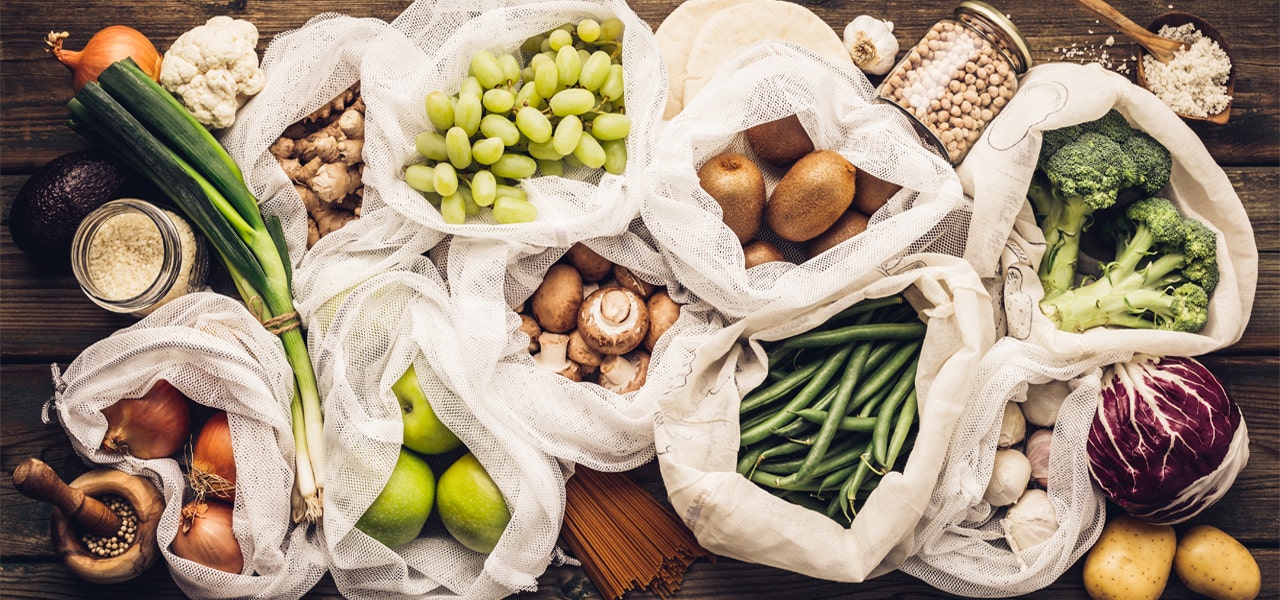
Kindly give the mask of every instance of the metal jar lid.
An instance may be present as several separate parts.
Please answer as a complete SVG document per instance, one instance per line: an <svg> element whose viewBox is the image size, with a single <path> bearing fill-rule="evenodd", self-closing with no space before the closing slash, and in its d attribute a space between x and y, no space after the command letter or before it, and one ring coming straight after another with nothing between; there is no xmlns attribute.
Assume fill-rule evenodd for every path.
<svg viewBox="0 0 1280 600"><path fill-rule="evenodd" d="M977 0L965 0L953 11L956 18L972 25L972 19L975 18L996 29L1000 35L1013 46L1008 48L1006 44L996 44L1008 56L1016 73L1020 74L1026 71L1031 65L1031 53L1028 43L1014 23L1004 14L985 2Z"/></svg>

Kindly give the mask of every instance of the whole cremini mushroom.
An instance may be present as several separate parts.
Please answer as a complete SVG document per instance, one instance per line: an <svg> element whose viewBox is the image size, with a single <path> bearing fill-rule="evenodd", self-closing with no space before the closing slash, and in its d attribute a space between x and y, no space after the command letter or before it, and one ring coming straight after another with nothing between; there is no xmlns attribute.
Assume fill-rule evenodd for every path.
<svg viewBox="0 0 1280 600"><path fill-rule="evenodd" d="M600 366L604 358L603 355L591 349L586 343L579 331L575 330L569 336L567 358L581 366L583 374L588 375L594 373Z"/></svg>
<svg viewBox="0 0 1280 600"><path fill-rule="evenodd" d="M583 286L581 274L572 266L565 264L555 264L548 270L542 282L532 296L530 302L533 315L543 330L556 333L566 333L572 330L576 325L579 308L583 300Z"/></svg>
<svg viewBox="0 0 1280 600"><path fill-rule="evenodd" d="M578 329L587 345L598 353L609 355L625 354L640 345L646 335L649 325L649 315L643 299L633 291L620 287L604 287L594 292L583 301L578 316Z"/></svg>
<svg viewBox="0 0 1280 600"><path fill-rule="evenodd" d="M611 355L605 358L600 367L601 374L600 384L611 391L620 394L625 394L639 389L645 382L650 359L649 353L642 350L637 350L628 354L622 355Z"/></svg>
<svg viewBox="0 0 1280 600"><path fill-rule="evenodd" d="M615 265L611 262L580 242L572 245L567 252L565 256L569 263L576 267L584 280L594 282L600 281L610 273Z"/></svg>
<svg viewBox="0 0 1280 600"><path fill-rule="evenodd" d="M542 368L560 375L574 381L581 381L581 370L578 364L568 360L567 355L568 335L556 333L544 332L539 336L540 352L533 356L535 363Z"/></svg>
<svg viewBox="0 0 1280 600"><path fill-rule="evenodd" d="M628 269L620 265L615 265L613 271L615 279L619 285L637 294L642 298L648 298L656 288L654 285L644 281L635 275Z"/></svg>
<svg viewBox="0 0 1280 600"><path fill-rule="evenodd" d="M539 350L538 336L542 333L541 328L535 319L527 315L519 315L521 322L519 330L529 336L528 352L535 353Z"/></svg>
<svg viewBox="0 0 1280 600"><path fill-rule="evenodd" d="M645 348L652 352L659 338L678 320L680 313L680 305L673 300L665 290L659 290L649 297L646 304L649 315L650 324L644 340Z"/></svg>

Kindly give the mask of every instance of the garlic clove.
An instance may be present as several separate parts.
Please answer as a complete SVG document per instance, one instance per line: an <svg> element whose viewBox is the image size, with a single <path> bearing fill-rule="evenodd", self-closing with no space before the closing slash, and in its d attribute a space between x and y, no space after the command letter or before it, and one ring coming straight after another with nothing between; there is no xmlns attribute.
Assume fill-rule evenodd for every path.
<svg viewBox="0 0 1280 600"><path fill-rule="evenodd" d="M1033 433L1026 444L1026 454L1031 467L1031 474L1032 480L1042 487L1047 487L1047 479L1050 467L1050 451L1053 437L1051 429L1040 429Z"/></svg>

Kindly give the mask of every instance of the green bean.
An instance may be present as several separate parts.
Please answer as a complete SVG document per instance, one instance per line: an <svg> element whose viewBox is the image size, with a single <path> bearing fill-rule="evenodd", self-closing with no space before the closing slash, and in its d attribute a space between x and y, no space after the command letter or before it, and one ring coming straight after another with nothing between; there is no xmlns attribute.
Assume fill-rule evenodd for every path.
<svg viewBox="0 0 1280 600"><path fill-rule="evenodd" d="M854 344L850 343L830 355L824 363L801 391L792 398L785 408L771 416L768 420L753 427L742 431L740 445L749 445L759 441L769 436L772 430L784 424L792 417L790 413L807 405L825 386L847 359L853 348Z"/></svg>
<svg viewBox="0 0 1280 600"><path fill-rule="evenodd" d="M887 464L888 441L890 424L894 421L901 403L914 392L914 379L918 363L911 363L891 394L880 408L877 417L877 421L872 435L874 458L881 465Z"/></svg>
<svg viewBox="0 0 1280 600"><path fill-rule="evenodd" d="M818 491L821 481L816 481L794 482L782 483L783 476L778 474L756 469L748 478L751 482L771 488L792 491L801 491L814 492Z"/></svg>
<svg viewBox="0 0 1280 600"><path fill-rule="evenodd" d="M870 456L865 453L860 456L860 463L852 475L841 488L837 496L837 500L843 515L850 520L856 515L856 510L852 506L856 494L862 483L871 471Z"/></svg>
<svg viewBox="0 0 1280 600"><path fill-rule="evenodd" d="M821 362L815 362L798 369L776 382L762 389L758 389L745 396L740 405L740 413L746 413L780 398L788 392L798 387L811 377L822 365Z"/></svg>
<svg viewBox="0 0 1280 600"><path fill-rule="evenodd" d="M913 389L905 402L893 431L888 448L887 462L884 463L885 470L892 470L895 462L907 439L916 417L918 400L916 390Z"/></svg>
<svg viewBox="0 0 1280 600"><path fill-rule="evenodd" d="M887 340L875 346L872 351L864 368L868 372L874 372L890 357L899 349L905 345L911 344L909 341L905 342L896 340Z"/></svg>
<svg viewBox="0 0 1280 600"><path fill-rule="evenodd" d="M922 342L917 341L901 347L869 378L863 383L849 405L856 408L861 406L875 395L881 388L890 384L903 366L909 363L914 364ZM868 416L868 414L860 414L860 416Z"/></svg>
<svg viewBox="0 0 1280 600"><path fill-rule="evenodd" d="M871 349L871 345L867 343L860 343L849 359L841 378L836 394L830 405L827 418L822 422L815 440L806 457L805 461L796 474L798 479L805 480L810 477L824 456L838 429L839 424L851 398Z"/></svg>
<svg viewBox="0 0 1280 600"><path fill-rule="evenodd" d="M788 441L784 441L765 449L760 456L760 460L762 461L777 457L785 456L807 450L808 445Z"/></svg>
<svg viewBox="0 0 1280 600"><path fill-rule="evenodd" d="M860 314L869 312L883 307L903 305L905 299L900 295L874 299L866 299L846 308L832 316L828 321L829 323Z"/></svg>
<svg viewBox="0 0 1280 600"><path fill-rule="evenodd" d="M760 456L766 448L760 447L756 447L743 454L737 464L736 470L740 475L748 476L751 472L760 462Z"/></svg>
<svg viewBox="0 0 1280 600"><path fill-rule="evenodd" d="M853 341L860 341L884 339L918 339L924 336L927 326L921 322L914 323L892 323L858 324L822 331L811 332L788 339L780 348L806 348L825 347L843 344Z"/></svg>
<svg viewBox="0 0 1280 600"><path fill-rule="evenodd" d="M848 479L848 478L861 463L855 462L846 466L827 474L821 481L819 488L819 492L829 489L838 489L841 484Z"/></svg>
<svg viewBox="0 0 1280 600"><path fill-rule="evenodd" d="M876 419L875 412L892 391L891 387L885 386L875 396L862 405L861 410L852 418L863 419Z"/></svg>
<svg viewBox="0 0 1280 600"><path fill-rule="evenodd" d="M844 439L829 451L829 460L824 460L818 469L824 474L850 463L860 454L865 451L868 443L867 439L859 439L862 436ZM788 482L801 481L810 477L802 478L794 477L804 461L804 456L777 463L771 464L768 469L772 472L781 473L793 478Z"/></svg>
<svg viewBox="0 0 1280 600"><path fill-rule="evenodd" d="M849 417L845 416L839 421L837 427L839 431L868 432L873 431L876 418L872 417ZM795 413L797 416L811 423L821 423L831 414L827 411L812 409L803 409Z"/></svg>

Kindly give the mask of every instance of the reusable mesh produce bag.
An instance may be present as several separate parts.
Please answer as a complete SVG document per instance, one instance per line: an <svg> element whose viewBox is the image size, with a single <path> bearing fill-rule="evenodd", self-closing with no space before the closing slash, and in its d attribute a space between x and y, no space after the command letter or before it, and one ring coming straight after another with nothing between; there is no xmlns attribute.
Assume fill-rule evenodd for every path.
<svg viewBox="0 0 1280 600"><path fill-rule="evenodd" d="M673 506L704 547L716 554L837 581L858 582L898 568L912 550L914 533L938 480L954 428L967 399L954 391L964 389L994 336L991 301L974 272L958 257L921 253L877 271L843 281L845 285L801 311L785 307L759 311L714 334L697 348L685 385L662 400L654 434L661 472ZM765 380L768 361L759 342L786 338L813 329L840 310L864 299L884 297L903 291L929 327L919 359L915 385L919 396L919 433L902 470L886 474L847 529L824 515L776 497L736 472L740 437L739 406L742 396Z"/></svg>
<svg viewBox="0 0 1280 600"><path fill-rule="evenodd" d="M845 286L846 281L895 256L927 250L959 256L963 251L968 208L953 170L944 160L927 150L896 107L872 101L875 92L864 76L829 62L804 49L777 41L758 43L742 51L724 65L687 107L663 129L647 180L653 187L642 209L644 221L671 264L677 280L731 319L741 318L773 302L803 308ZM793 264L775 261L746 270L740 242L721 220L721 207L700 187L697 172L708 160L729 150L753 157L742 132L755 125L793 115L797 115L816 148L837 151L854 165L883 180L904 186L871 220L869 230L808 261L798 245L767 236ZM757 160L765 177L767 193L771 194L784 171Z"/></svg>
<svg viewBox="0 0 1280 600"><path fill-rule="evenodd" d="M965 395L969 399L957 424L936 487L915 534L911 557L901 566L902 570L946 592L971 597L1005 597L1031 593L1053 583L1090 548L1100 535L1106 519L1105 498L1092 484L1086 447L1089 430L1097 407L1104 367L1131 359L1133 352L1111 352L1080 359L1064 359L1034 345L1005 337L984 356ZM982 498L992 474L1005 402L1025 402L1029 384L1041 385L1056 381L1070 383L1070 391L1064 398L1053 428L1047 490L1059 527L1045 542L1015 552L1007 541L1003 509L993 507Z"/></svg>
<svg viewBox="0 0 1280 600"><path fill-rule="evenodd" d="M493 413L486 387L474 381L464 348L472 343L449 310L450 299L435 267L424 257L377 275L319 308L312 332L319 385L325 392L326 488L323 526L332 577L343 595L350 598L446 597L501 598L521 590L531 590L553 556L565 503L564 486L567 475L555 459L525 443L521 435ZM436 414L476 456L503 493L512 517L496 548L488 555L472 552L450 536L434 510L420 537L398 548L388 548L354 526L383 489L396 463L403 437L401 407L389 388L412 365ZM427 458L437 478L464 450Z"/></svg>
<svg viewBox="0 0 1280 600"><path fill-rule="evenodd" d="M212 293L197 293L178 298L132 326L119 331L87 348L61 375L55 370L55 395L51 404L78 454L87 461L147 477L160 488L166 504L158 526L157 541L174 581L193 598L299 598L315 585L327 568L322 539L314 529L294 525L290 513L294 450L289 408L294 386L293 375L280 342L233 299ZM99 451L108 424L101 411L122 398L138 398L160 379L165 379L195 403L227 412L237 473L233 529L244 556L244 574L224 573L175 556L168 548L179 528L181 509L194 495L187 492L187 479L178 461L172 458L143 460Z"/></svg>
<svg viewBox="0 0 1280 600"><path fill-rule="evenodd" d="M366 144L365 183L378 189L384 202L409 220L440 231L461 236L520 242L548 247L567 246L569 241L592 236L621 234L636 215L642 200L635 179L643 173L654 152L653 145L665 100L665 73L651 29L621 0L532 2L496 1L469 3L417 1L392 22L393 29L368 51L370 56L396 56L396 60L366 60L362 87L372 121ZM620 176L585 168L566 168L564 177L531 177L519 184L539 211L537 220L531 223L498 225L486 210L461 225L446 224L435 207L404 182L403 168L423 160L415 150L414 139L419 133L433 129L425 114L424 97L433 90L455 93L466 78L472 56L480 50L517 53L523 40L565 24L591 18L601 21L614 16L624 23L622 63L625 71L625 106L631 125L627 143L627 170Z"/></svg>
<svg viewBox="0 0 1280 600"><path fill-rule="evenodd" d="M1002 283L1008 335L1040 345L1062 356L1083 356L1119 351L1166 355L1198 355L1229 346L1239 340L1248 322L1257 285L1258 256L1251 223L1228 178L1192 130L1157 97L1119 75L1095 66L1056 63L1037 66L1022 77L1018 94L989 127L957 171L975 200L966 256L982 276ZM1036 272L1045 251L1045 240L1025 197L1040 150L1041 132L1098 119L1114 107L1136 128L1148 133L1168 149L1173 159L1172 179L1162 195L1172 200L1183 215L1201 220L1217 233L1220 282L1211 294L1209 322L1198 334L1167 331L1094 328L1079 334L1059 331L1037 306L1045 294Z"/></svg>

